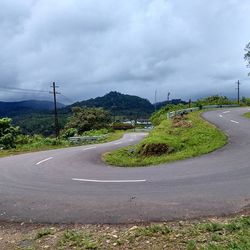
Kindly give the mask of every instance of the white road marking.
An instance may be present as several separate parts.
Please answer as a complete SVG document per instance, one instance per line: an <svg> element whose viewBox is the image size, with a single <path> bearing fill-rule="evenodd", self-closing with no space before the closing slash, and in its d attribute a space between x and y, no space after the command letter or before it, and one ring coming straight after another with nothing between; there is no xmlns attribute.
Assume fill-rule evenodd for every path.
<svg viewBox="0 0 250 250"><path fill-rule="evenodd" d="M218 116L222 118L224 116L220 115Z"/></svg>
<svg viewBox="0 0 250 250"><path fill-rule="evenodd" d="M232 111L224 111L223 114L230 113Z"/></svg>
<svg viewBox="0 0 250 250"><path fill-rule="evenodd" d="M94 147L90 147L82 149L84 151L96 148L96 146L92 146Z"/></svg>
<svg viewBox="0 0 250 250"><path fill-rule="evenodd" d="M122 143L123 142L117 142L113 144L118 145Z"/></svg>
<svg viewBox="0 0 250 250"><path fill-rule="evenodd" d="M134 141L134 139L129 139L129 141Z"/></svg>
<svg viewBox="0 0 250 250"><path fill-rule="evenodd" d="M50 160L54 157L50 157L48 158L47 158L36 163L36 165L40 165L40 164Z"/></svg>
<svg viewBox="0 0 250 250"><path fill-rule="evenodd" d="M233 120L229 120L233 123L239 124L239 122Z"/></svg>
<svg viewBox="0 0 250 250"><path fill-rule="evenodd" d="M146 182L146 180L101 180L87 179L83 179L73 178L71 179L75 181L88 182L104 183L131 183Z"/></svg>

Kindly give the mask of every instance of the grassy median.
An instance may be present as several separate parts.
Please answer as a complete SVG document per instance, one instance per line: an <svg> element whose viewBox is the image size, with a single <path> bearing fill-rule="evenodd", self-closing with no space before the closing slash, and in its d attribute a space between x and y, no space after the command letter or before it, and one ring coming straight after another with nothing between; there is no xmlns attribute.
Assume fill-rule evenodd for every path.
<svg viewBox="0 0 250 250"><path fill-rule="evenodd" d="M107 153L102 157L107 164L118 166L129 167L153 165L175 161L197 156L211 152L225 145L227 141L227 138L225 134L213 125L204 120L201 116L201 112L195 112L182 117L175 119L168 120L164 118L159 125L155 127L145 139L140 143L136 145L123 148Z"/></svg>

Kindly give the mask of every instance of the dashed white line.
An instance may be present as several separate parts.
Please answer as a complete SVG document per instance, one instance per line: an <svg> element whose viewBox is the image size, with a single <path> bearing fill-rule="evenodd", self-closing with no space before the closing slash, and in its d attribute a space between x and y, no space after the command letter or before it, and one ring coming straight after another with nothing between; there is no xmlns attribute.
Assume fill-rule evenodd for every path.
<svg viewBox="0 0 250 250"><path fill-rule="evenodd" d="M232 123L240 124L239 123L238 121L230 120Z"/></svg>
<svg viewBox="0 0 250 250"><path fill-rule="evenodd" d="M50 157L48 158L47 158L36 163L36 165L40 165L40 164L50 160L54 157Z"/></svg>
<svg viewBox="0 0 250 250"><path fill-rule="evenodd" d="M222 118L224 116L220 115L218 116Z"/></svg>
<svg viewBox="0 0 250 250"><path fill-rule="evenodd" d="M96 146L92 146L94 147L90 147L82 149L84 151L96 148Z"/></svg>
<svg viewBox="0 0 250 250"><path fill-rule="evenodd" d="M223 114L230 113L232 111L224 111Z"/></svg>
<svg viewBox="0 0 250 250"><path fill-rule="evenodd" d="M122 143L123 142L117 142L113 144L118 145Z"/></svg>
<svg viewBox="0 0 250 250"><path fill-rule="evenodd" d="M103 183L131 183L146 182L146 180L102 180L88 179L84 179L72 178L72 180L77 181L84 182L88 182Z"/></svg>

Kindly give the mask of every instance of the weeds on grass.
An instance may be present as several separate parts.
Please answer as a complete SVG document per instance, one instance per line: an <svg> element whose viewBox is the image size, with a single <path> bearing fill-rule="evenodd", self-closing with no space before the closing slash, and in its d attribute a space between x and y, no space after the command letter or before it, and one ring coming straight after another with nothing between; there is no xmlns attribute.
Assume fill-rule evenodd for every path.
<svg viewBox="0 0 250 250"><path fill-rule="evenodd" d="M67 249L71 248L84 249L97 249L97 244L91 239L91 235L89 233L83 232L79 232L72 230L66 230L63 235L62 239L59 241L58 246L59 249Z"/></svg>
<svg viewBox="0 0 250 250"><path fill-rule="evenodd" d="M64 232L61 225L59 230L53 230L53 237L43 238L47 229L41 229L36 231L39 236L37 239L33 239L33 229L28 233L26 228L24 238L20 243L20 238L16 240L16 228L10 241L0 241L0 249L49 249L53 250L59 249L63 250L70 249L141 249L149 250L154 249L169 249L173 250L177 249L184 250L250 250L250 216L237 216L232 219L223 219L204 220L201 222L193 221L188 221L180 223L154 223L150 225L132 226L121 225L117 226L111 225L99 227L94 225L82 226L68 227L64 225Z"/></svg>
<svg viewBox="0 0 250 250"><path fill-rule="evenodd" d="M39 239L45 236L47 236L53 234L53 230L52 230L49 228L44 228L46 229L42 229L37 232L35 239Z"/></svg>
<svg viewBox="0 0 250 250"><path fill-rule="evenodd" d="M152 225L145 227L139 227L135 232L135 237L144 236L152 236L156 234L165 235L170 233L171 231L171 230L167 225L153 224Z"/></svg>

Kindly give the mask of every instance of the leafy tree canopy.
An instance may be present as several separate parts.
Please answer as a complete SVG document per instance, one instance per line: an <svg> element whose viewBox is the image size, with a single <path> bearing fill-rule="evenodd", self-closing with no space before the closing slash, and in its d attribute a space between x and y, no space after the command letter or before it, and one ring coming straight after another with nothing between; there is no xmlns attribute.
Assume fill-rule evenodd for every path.
<svg viewBox="0 0 250 250"><path fill-rule="evenodd" d="M19 127L15 127L11 125L12 120L9 118L3 118L1 119L0 120L0 147L4 149L15 148L15 144L17 136L19 133Z"/></svg>
<svg viewBox="0 0 250 250"><path fill-rule="evenodd" d="M225 96L214 95L212 96L207 97L197 100L196 104L197 106L204 105L226 105L234 103Z"/></svg>
<svg viewBox="0 0 250 250"><path fill-rule="evenodd" d="M73 107L72 110L73 114L74 115L69 118L68 122L65 127L67 129L71 128L75 128L77 130L78 134L82 134L83 132L95 129L99 129L104 128L108 126L111 120L111 117L108 111L107 111L102 108L89 108Z"/></svg>

